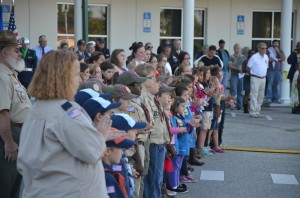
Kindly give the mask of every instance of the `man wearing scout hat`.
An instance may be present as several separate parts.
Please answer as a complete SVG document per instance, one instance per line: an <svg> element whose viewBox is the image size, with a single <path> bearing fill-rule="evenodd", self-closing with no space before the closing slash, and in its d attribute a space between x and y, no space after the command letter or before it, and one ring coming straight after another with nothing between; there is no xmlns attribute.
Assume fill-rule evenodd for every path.
<svg viewBox="0 0 300 198"><path fill-rule="evenodd" d="M18 192L21 177L17 172L16 165L16 161L21 128L26 116L29 111L31 104L25 89L18 80L16 70L21 71L25 65L18 47L17 39L13 32L6 30L0 32L0 105L0 180L0 194L3 198L17 196L14 193Z"/></svg>

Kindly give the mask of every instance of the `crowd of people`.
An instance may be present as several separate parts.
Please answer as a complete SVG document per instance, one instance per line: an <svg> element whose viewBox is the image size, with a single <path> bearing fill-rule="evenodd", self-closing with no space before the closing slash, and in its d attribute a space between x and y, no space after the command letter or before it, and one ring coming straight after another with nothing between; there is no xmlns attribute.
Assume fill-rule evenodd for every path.
<svg viewBox="0 0 300 198"><path fill-rule="evenodd" d="M77 42L78 52L69 51L68 43L62 42L59 50L52 50L47 44L47 37L43 35L39 37L39 45L29 50L29 38L22 37L20 49L15 36L11 31L0 31L0 38L0 120L0 154L0 194L4 197L50 197L78 197L159 198L163 196L175 197L177 193L185 193L189 191L186 183L196 183L197 179L193 177L194 166L204 166L200 158L225 153L222 140L226 108L242 109L253 118L264 117L259 113L265 96L268 103L280 103L280 76L285 55L279 47L279 42L274 40L270 48L264 43L259 43L256 51L243 48L238 44L234 44L234 54L230 55L226 49L224 40L219 40L219 50L212 44L198 56L193 65L190 61L190 54L181 50L181 41L176 39L171 45L166 39L161 42L155 54L152 43L134 42L130 47L132 54L126 58L125 49L114 49L111 53L105 46L105 39L101 38L88 42L82 39ZM289 56L288 61L292 66L289 75L291 82L293 105L293 113L299 113L300 72L300 41L296 51ZM230 72L230 95L226 92Z"/></svg>

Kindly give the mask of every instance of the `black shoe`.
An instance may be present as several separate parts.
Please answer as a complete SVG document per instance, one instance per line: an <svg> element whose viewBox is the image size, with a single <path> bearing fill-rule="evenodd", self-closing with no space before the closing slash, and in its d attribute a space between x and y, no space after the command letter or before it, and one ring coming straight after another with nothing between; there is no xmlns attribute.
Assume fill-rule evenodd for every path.
<svg viewBox="0 0 300 198"><path fill-rule="evenodd" d="M190 191L186 188L184 188L180 186L179 186L175 189L169 189L167 190L173 191L179 193L186 193Z"/></svg>
<svg viewBox="0 0 300 198"><path fill-rule="evenodd" d="M194 158L194 159L189 160L189 163L192 165L197 166L201 166L205 164L204 162L200 162L200 161Z"/></svg>

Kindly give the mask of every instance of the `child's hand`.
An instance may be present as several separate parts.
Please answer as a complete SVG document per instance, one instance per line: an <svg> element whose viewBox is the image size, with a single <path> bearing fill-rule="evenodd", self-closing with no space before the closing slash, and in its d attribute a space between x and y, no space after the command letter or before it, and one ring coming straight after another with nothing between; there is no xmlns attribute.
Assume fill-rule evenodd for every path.
<svg viewBox="0 0 300 198"><path fill-rule="evenodd" d="M109 116L106 115L105 117L104 115L100 121L96 123L96 127L98 130L103 136L106 141L109 135L110 131L110 130L112 123L112 121Z"/></svg>
<svg viewBox="0 0 300 198"><path fill-rule="evenodd" d="M179 127L180 134L181 133L185 133L186 131L186 127Z"/></svg>

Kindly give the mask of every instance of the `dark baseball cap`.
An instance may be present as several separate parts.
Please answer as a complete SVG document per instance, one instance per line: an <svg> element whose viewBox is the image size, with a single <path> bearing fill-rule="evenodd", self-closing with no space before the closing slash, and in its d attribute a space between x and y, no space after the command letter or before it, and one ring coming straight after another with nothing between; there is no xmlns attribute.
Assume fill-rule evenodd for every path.
<svg viewBox="0 0 300 198"><path fill-rule="evenodd" d="M118 84L127 85L129 85L133 83L142 83L146 81L148 79L145 77L140 77L137 73L133 72L126 71L124 72L119 76L117 80Z"/></svg>
<svg viewBox="0 0 300 198"><path fill-rule="evenodd" d="M105 39L101 37L98 37L96 40L100 42L105 42Z"/></svg>
<svg viewBox="0 0 300 198"><path fill-rule="evenodd" d="M175 88L176 87L171 87L166 85L162 83L161 83L158 93L155 95L162 95L160 94L165 93L172 92Z"/></svg>
<svg viewBox="0 0 300 198"><path fill-rule="evenodd" d="M121 98L130 100L139 96L135 95L136 94L131 94L129 88L124 85L120 84L115 84L115 85L103 87L103 89L102 90L107 93L111 94L113 98Z"/></svg>
<svg viewBox="0 0 300 198"><path fill-rule="evenodd" d="M81 39L79 41L78 39L77 46L84 44L85 45L86 44L85 40Z"/></svg>

